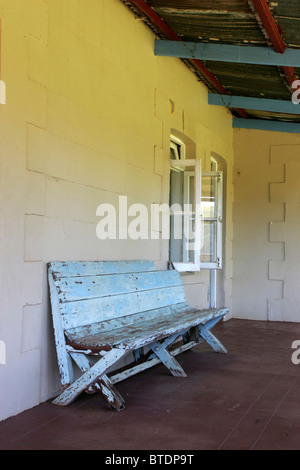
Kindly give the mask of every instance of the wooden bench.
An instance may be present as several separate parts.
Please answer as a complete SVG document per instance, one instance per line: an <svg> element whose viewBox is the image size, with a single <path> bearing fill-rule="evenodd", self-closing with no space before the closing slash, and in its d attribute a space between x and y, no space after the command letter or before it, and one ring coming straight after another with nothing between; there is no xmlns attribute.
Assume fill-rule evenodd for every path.
<svg viewBox="0 0 300 470"><path fill-rule="evenodd" d="M118 382L160 363L164 364L173 376L186 377L185 372L175 358L176 355L193 347L205 340L216 352L223 353L228 352L210 330L228 312L228 308L200 310L190 307L186 302L183 283L180 274L174 270L160 271L156 269L154 263L149 261L117 261L115 262L51 262L48 266L48 274L54 331L62 392L52 403L59 405L68 405L82 392L92 393L98 390L104 397L111 409L120 410L124 408L124 400L114 386ZM116 371L116 366L127 355L132 358L131 363L123 370Z"/></svg>

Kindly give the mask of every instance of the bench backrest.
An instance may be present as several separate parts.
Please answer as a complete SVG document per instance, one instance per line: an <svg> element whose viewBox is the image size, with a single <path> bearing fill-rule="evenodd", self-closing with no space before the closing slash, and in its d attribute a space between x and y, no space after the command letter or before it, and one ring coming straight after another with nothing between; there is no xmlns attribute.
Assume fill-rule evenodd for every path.
<svg viewBox="0 0 300 470"><path fill-rule="evenodd" d="M182 280L179 273L175 270L165 271L158 271L152 261L104 261L102 262L55 262L49 263L48 268L52 308L57 316L60 312L63 330L67 330L134 314L178 304L185 302L185 295Z"/></svg>

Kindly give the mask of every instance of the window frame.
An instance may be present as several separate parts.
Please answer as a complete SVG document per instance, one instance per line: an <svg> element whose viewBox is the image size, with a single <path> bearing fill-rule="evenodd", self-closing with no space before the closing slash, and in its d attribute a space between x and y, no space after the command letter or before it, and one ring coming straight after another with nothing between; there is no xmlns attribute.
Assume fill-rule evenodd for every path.
<svg viewBox="0 0 300 470"><path fill-rule="evenodd" d="M202 173L202 177L216 177L217 187L217 196L216 200L217 206L217 212L215 217L206 218L201 214L202 223L209 221L216 222L216 239L215 243L216 247L216 261L203 262L203 261L200 262L201 268L206 269L222 269L223 259L222 261L223 238L223 172L218 170L214 171L205 171ZM201 205L202 203L202 195L201 197Z"/></svg>
<svg viewBox="0 0 300 470"><path fill-rule="evenodd" d="M194 167L194 201L195 209L194 213L195 223L195 238L193 241L194 249L192 250L194 253L194 260L190 261L176 262L171 259L171 253L169 250L169 256L171 265L180 272L191 272L200 271L200 266L201 230L202 221L201 220L201 160L197 159L187 159L183 160L170 160L170 172L172 171L172 167L177 171L183 171L184 173L186 167ZM186 217L186 215L183 207L182 215ZM170 207L170 217L172 214L172 207ZM185 174L183 178L187 178ZM187 222L185 217L184 222Z"/></svg>
<svg viewBox="0 0 300 470"><path fill-rule="evenodd" d="M184 193L183 198L184 203L189 199L189 171L184 169L188 166L194 166L194 171L190 172L195 176L194 185L195 193L194 191L195 206L197 214L195 212L195 228L194 232L196 235L194 242L196 249L194 249L194 261L184 261L185 255L189 251L182 246L182 262L174 262L171 258L171 237L169 245L169 264L181 272L189 272L200 271L201 269L218 270L222 269L223 265L223 171L219 171L218 166L218 160L211 156L211 171L201 171L201 159L186 159L186 147L184 142L177 137L171 134L170 141L170 146L177 158L170 158L170 174L172 169L178 172L184 172L184 178L183 189ZM217 211L214 217L204 217L203 210L203 204L204 196L202 195L203 177L216 177L216 197ZM214 252L215 256L213 261L201 261L201 254L203 251L203 243L202 234L204 237L204 226L205 222L215 222L215 235L210 239L210 243L214 248ZM182 234L183 246L188 238L183 236L190 231L189 221L187 226L184 220L184 233ZM172 213L170 207L170 224L172 219L171 217ZM170 192L171 190L171 181L170 183Z"/></svg>

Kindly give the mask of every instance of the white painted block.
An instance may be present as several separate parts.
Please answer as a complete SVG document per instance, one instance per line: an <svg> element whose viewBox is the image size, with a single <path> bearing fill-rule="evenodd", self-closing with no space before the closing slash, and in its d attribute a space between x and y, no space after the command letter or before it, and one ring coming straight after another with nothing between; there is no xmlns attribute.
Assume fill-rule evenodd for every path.
<svg viewBox="0 0 300 470"><path fill-rule="evenodd" d="M45 212L45 201L46 193L45 176L39 173L34 172L30 171L26 171L25 176L25 197L24 202L25 206L24 209L26 214L30 214L43 215Z"/></svg>
<svg viewBox="0 0 300 470"><path fill-rule="evenodd" d="M268 299L268 320L271 321L283 321L282 304L282 299Z"/></svg>
<svg viewBox="0 0 300 470"><path fill-rule="evenodd" d="M22 278L22 291L23 305L33 305L38 304L43 302L43 269L44 267L42 262L24 262L22 270L23 275Z"/></svg>
<svg viewBox="0 0 300 470"><path fill-rule="evenodd" d="M23 309L22 332L22 353L27 352L36 349L41 348L43 344L42 326L43 318L42 305L33 305L29 306L24 306Z"/></svg>

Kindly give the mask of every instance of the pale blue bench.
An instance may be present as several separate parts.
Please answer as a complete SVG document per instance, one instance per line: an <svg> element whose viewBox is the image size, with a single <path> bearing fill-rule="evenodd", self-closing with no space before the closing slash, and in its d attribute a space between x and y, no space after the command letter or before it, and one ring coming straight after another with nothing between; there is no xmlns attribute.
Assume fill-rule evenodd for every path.
<svg viewBox="0 0 300 470"><path fill-rule="evenodd" d="M180 274L174 270L159 271L151 261L124 261L98 262L51 262L48 266L48 275L55 340L62 392L53 402L58 405L67 405L83 392L92 393L98 390L104 397L111 409L120 410L124 408L124 400L114 386L118 382L160 363L164 364L175 377L186 377L185 372L175 358L176 355L193 347L205 340L216 352L225 353L226 349L210 331L213 326L229 312L227 308L200 310L190 307L186 302L183 283ZM124 370L116 370L120 363L123 369L123 359L131 353L132 361Z"/></svg>

